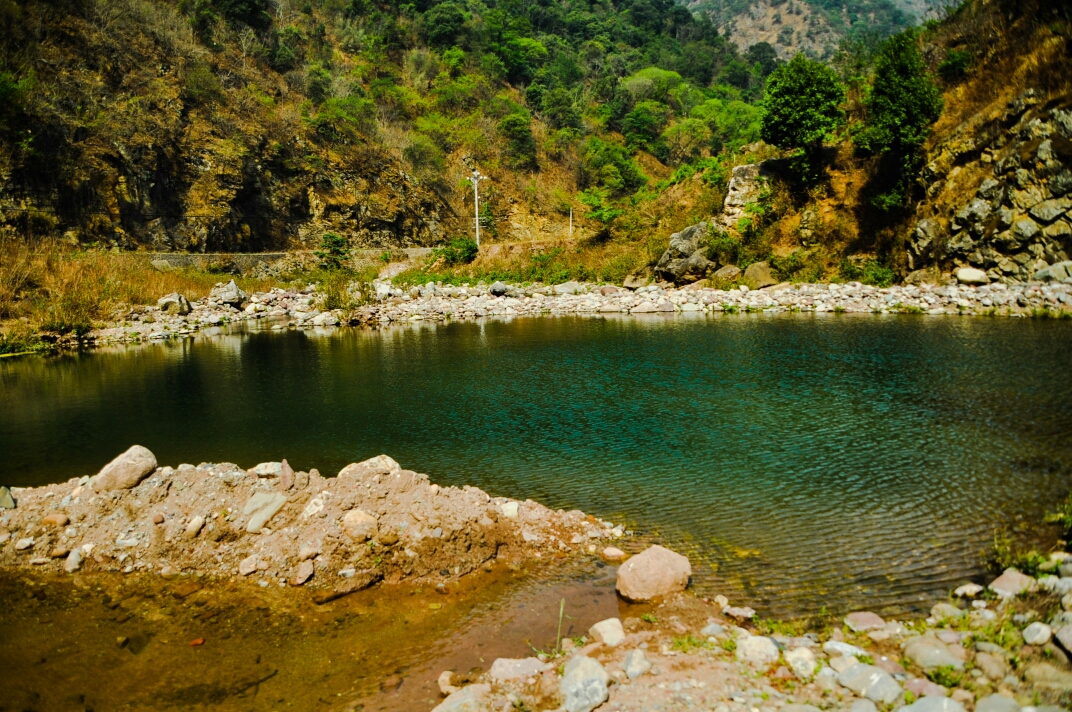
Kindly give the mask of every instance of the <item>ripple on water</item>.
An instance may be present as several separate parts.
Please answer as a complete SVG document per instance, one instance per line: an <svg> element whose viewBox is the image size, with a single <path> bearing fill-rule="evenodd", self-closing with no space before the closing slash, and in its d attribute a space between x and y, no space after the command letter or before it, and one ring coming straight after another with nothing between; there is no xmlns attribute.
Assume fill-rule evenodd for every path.
<svg viewBox="0 0 1072 712"><path fill-rule="evenodd" d="M135 441L150 447L162 462L235 461L244 466L285 456L298 467L334 472L344 464L383 452L445 484L473 484L496 494L537 499L555 507L579 508L667 540L693 557L697 588L745 600L765 614L787 614L824 604L833 610L862 605L893 612L919 606L981 571L981 556L995 529L1021 516L1035 519L1068 490L1072 455L1072 382L1067 377L1072 323L1035 320L853 316L739 316L695 320L558 318L404 327L377 332L252 334L0 364L0 478L15 484L39 484L89 473Z"/></svg>

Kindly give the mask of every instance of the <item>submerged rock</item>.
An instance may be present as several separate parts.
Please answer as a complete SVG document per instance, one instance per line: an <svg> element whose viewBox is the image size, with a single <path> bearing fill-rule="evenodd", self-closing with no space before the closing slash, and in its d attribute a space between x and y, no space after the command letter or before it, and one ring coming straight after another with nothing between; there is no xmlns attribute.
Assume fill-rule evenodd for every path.
<svg viewBox="0 0 1072 712"><path fill-rule="evenodd" d="M102 468L100 472L90 480L91 487L96 491L104 491L120 489L130 489L136 486L157 468L157 461L155 455L145 447L138 445L134 445Z"/></svg>
<svg viewBox="0 0 1072 712"><path fill-rule="evenodd" d="M682 591L687 587L691 573L691 566L687 558L661 546L655 545L625 562L618 570L616 589L626 599L637 602L649 601L655 598Z"/></svg>

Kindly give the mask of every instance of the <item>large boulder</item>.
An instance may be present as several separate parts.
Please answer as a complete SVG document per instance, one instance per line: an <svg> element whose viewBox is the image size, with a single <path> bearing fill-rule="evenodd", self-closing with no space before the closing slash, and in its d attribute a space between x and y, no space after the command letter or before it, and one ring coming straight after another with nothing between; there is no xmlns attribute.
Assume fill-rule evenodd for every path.
<svg viewBox="0 0 1072 712"><path fill-rule="evenodd" d="M567 712L590 712L607 700L609 695L608 686L609 675L598 661L586 656L578 656L571 659L566 665L560 685L560 691L564 700L563 709Z"/></svg>
<svg viewBox="0 0 1072 712"><path fill-rule="evenodd" d="M1039 270L1034 274L1033 278L1037 281L1060 281L1072 276L1072 261L1067 261L1054 264Z"/></svg>
<svg viewBox="0 0 1072 712"><path fill-rule="evenodd" d="M776 279L772 276L770 265L766 262L756 262L747 267L743 276L745 281L750 282L754 288L761 288L774 285L778 283Z"/></svg>
<svg viewBox="0 0 1072 712"><path fill-rule="evenodd" d="M691 566L687 558L661 546L655 545L625 562L618 570L616 589L626 599L637 602L647 601L681 591L685 589L691 576Z"/></svg>
<svg viewBox="0 0 1072 712"><path fill-rule="evenodd" d="M210 298L216 299L227 305L237 307L247 300L247 294L237 286L233 279L225 285L215 287L210 293Z"/></svg>
<svg viewBox="0 0 1072 712"><path fill-rule="evenodd" d="M97 492L112 490L133 488L156 469L157 463L155 455L145 447L138 445L134 445L105 466L90 482L92 489Z"/></svg>
<svg viewBox="0 0 1072 712"><path fill-rule="evenodd" d="M184 295L177 293L173 293L163 296L158 300L157 304L161 311L185 315L189 314L192 310L190 303Z"/></svg>
<svg viewBox="0 0 1072 712"><path fill-rule="evenodd" d="M726 265L716 271L712 276L715 280L726 283L736 282L740 278L742 271L734 265Z"/></svg>
<svg viewBox="0 0 1072 712"><path fill-rule="evenodd" d="M714 268L715 264L707 259L704 253L705 249L703 242L708 232L709 227L707 223L701 222L672 235L667 249L660 258L655 269L655 278L678 284L696 281L705 277L710 269Z"/></svg>
<svg viewBox="0 0 1072 712"><path fill-rule="evenodd" d="M955 274L957 281L962 284L971 285L984 285L989 283L989 278L983 270L965 267L957 270Z"/></svg>
<svg viewBox="0 0 1072 712"><path fill-rule="evenodd" d="M770 638L763 636L747 636L737 640L736 656L738 661L759 669L766 669L779 659L779 650L775 642Z"/></svg>

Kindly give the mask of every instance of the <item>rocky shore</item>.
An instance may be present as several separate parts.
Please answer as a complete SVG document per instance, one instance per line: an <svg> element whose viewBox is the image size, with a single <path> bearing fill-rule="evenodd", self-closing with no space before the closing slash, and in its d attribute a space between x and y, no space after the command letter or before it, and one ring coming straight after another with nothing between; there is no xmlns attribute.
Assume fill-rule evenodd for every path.
<svg viewBox="0 0 1072 712"><path fill-rule="evenodd" d="M853 282L842 284L781 283L753 290L744 285L728 289L711 288L706 280L679 288L667 283L645 285L634 290L616 286L573 282L549 286L539 285L478 284L471 286L427 285L403 289L385 281L351 287L353 299L361 305L346 309L326 309L324 297L312 284L299 291L276 290L247 295L232 282L218 285L207 298L191 302L178 293L162 297L156 306L134 308L116 317L114 323L90 333L89 341L99 344L162 341L229 324L264 320L274 329L326 327L341 325L379 326L397 322L467 320L491 317L574 315L712 314L750 312L994 315L1017 316L1055 316L1072 314L1072 273L1054 265L1044 281L1010 284L989 282L981 270L963 269L945 285L923 284L880 288ZM752 271L770 282L769 274L760 269Z"/></svg>
<svg viewBox="0 0 1072 712"><path fill-rule="evenodd" d="M572 639L527 659L495 659L487 673L461 678L453 671L444 671L439 680L445 699L433 712L505 712L512 710L651 712L658 710L710 710L716 712L817 712L821 710L938 712L1061 712L1072 698L1072 612L1072 577L1044 576L1036 580L1010 568L986 587L968 583L934 606L926 620L887 620L870 611L853 612L839 620L802 625L758 623L751 608L731 606L725 598L701 599L683 593L690 571L687 559L656 545L627 560L618 570L617 591L623 599L653 602L649 613L599 621L582 638ZM1068 555L1061 552L1047 566L1057 572Z"/></svg>
<svg viewBox="0 0 1072 712"><path fill-rule="evenodd" d="M72 573L78 571L144 572L214 579L242 576L265 586L305 586L323 590L316 595L324 602L380 582L431 581L438 585L494 562L516 565L531 558L563 556L622 536L624 530L578 512L553 511L535 502L492 497L476 487L441 487L384 455L343 468L335 477L325 478L316 471L295 472L286 461L261 463L248 471L230 463L159 467L152 452L135 445L93 476L33 489L0 488L0 567Z"/></svg>

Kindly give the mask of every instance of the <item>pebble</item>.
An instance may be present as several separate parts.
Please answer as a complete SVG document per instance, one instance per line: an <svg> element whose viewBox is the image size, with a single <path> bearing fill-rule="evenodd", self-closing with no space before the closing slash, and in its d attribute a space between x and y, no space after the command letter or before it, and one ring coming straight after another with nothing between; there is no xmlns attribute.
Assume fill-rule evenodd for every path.
<svg viewBox="0 0 1072 712"><path fill-rule="evenodd" d="M1032 645L1042 646L1049 642L1052 635L1052 630L1047 624L1040 622L1034 622L1025 628L1022 633L1025 643Z"/></svg>

